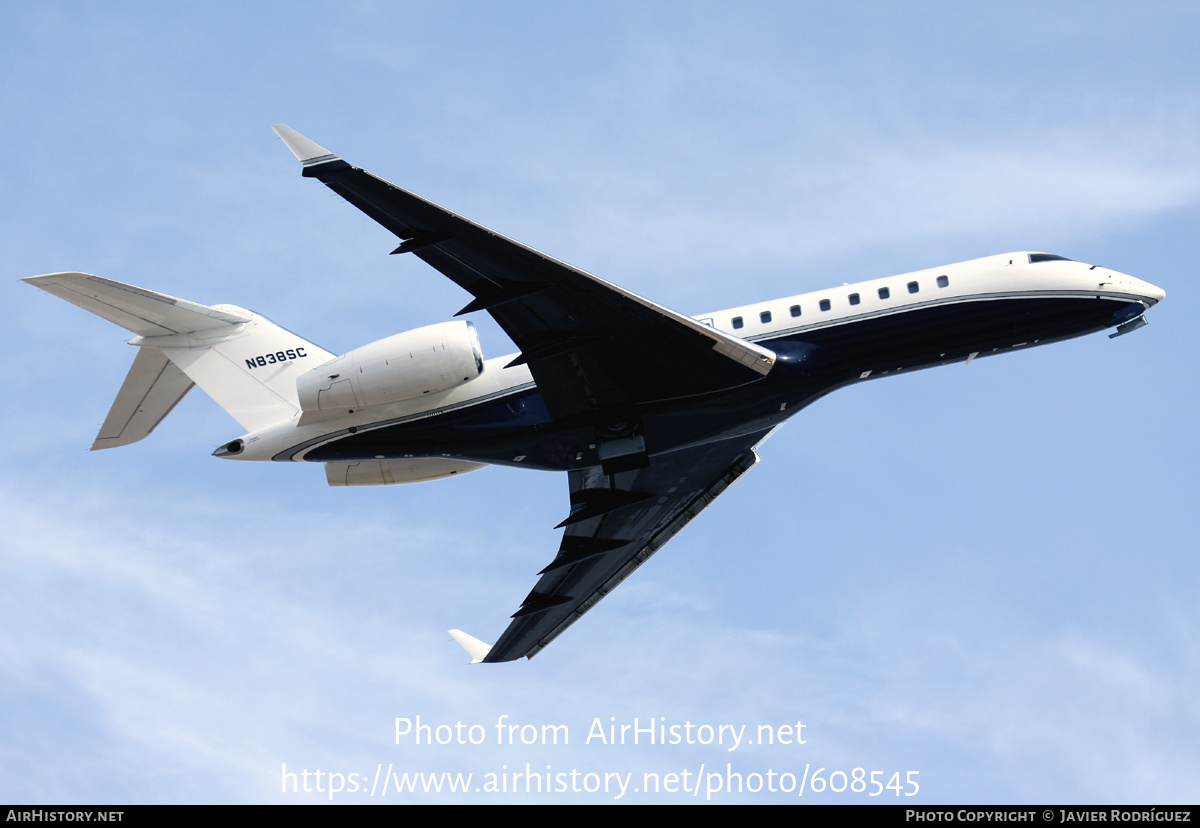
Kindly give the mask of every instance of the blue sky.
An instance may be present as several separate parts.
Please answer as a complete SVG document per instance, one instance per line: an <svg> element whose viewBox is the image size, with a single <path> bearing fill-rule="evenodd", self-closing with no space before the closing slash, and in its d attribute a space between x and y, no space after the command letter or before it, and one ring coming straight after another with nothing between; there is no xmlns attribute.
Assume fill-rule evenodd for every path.
<svg viewBox="0 0 1200 828"><path fill-rule="evenodd" d="M520 770L626 774L698 772L919 771L919 802L1195 802L1200 791L1200 611L1197 606L1197 224L1200 213L1200 11L1192 4L835 4L576 3L108 4L46 2L0 9L2 238L4 479L0 508L0 800L65 803L328 801L328 795L281 793L282 771L474 773ZM201 302L248 306L336 352L451 316L465 294L422 263L388 256L393 237L300 172L269 126L283 121L353 162L488 226L687 314L1013 250L1042 249L1134 274L1168 291L1145 330L1113 341L1099 336L845 389L801 413L762 448L763 462L569 633L531 662L474 668L444 631L455 626L492 641L554 550L567 499L562 476L492 468L454 481L370 490L329 490L319 467L221 463L208 453L241 429L197 391L146 441L120 450L86 452L133 357L123 331L17 281L33 274L78 269ZM805 745L586 745L591 722L634 721L759 727L805 722ZM419 716L424 723L486 726L485 745L396 745L394 720ZM338 794L333 801L612 801L607 793L520 794ZM570 745L495 745L495 722L569 726ZM810 790L807 794L718 794L712 801L898 801ZM479 318L486 356L512 350L501 331ZM705 801L702 795L628 793L622 801Z"/></svg>

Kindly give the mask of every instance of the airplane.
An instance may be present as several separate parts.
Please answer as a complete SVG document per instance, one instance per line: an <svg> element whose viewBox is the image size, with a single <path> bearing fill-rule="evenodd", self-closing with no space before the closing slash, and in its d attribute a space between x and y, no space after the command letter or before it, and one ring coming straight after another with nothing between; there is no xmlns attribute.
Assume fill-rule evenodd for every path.
<svg viewBox="0 0 1200 828"><path fill-rule="evenodd" d="M566 472L570 505L560 546L493 646L459 630L449 631L475 663L532 658L624 580L759 460L756 448L792 415L838 388L912 370L973 360L1114 328L1113 338L1145 326L1145 311L1165 298L1164 290L1132 276L1040 251L1013 252L689 317L676 312L496 233L366 172L282 124L273 129L301 163L303 176L318 180L398 237L393 254L412 254L451 279L473 297L456 315L489 312L521 351L485 361L473 323L460 319L409 330L336 356L249 310L230 305L207 306L79 272L47 274L23 280L132 331L137 356L91 449L111 448L143 440L197 384L247 431L212 452L228 460L322 463L330 486L389 485L447 478L494 464Z"/></svg>

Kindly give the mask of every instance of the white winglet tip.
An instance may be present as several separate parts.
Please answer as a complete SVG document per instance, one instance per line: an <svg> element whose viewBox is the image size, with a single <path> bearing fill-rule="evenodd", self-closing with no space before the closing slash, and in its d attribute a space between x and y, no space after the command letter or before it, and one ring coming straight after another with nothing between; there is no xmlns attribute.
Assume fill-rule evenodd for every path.
<svg viewBox="0 0 1200 828"><path fill-rule="evenodd" d="M283 141L289 149L302 163L306 163L314 159L321 158L328 160L336 157L328 150L297 132L284 124L277 124L271 128Z"/></svg>
<svg viewBox="0 0 1200 828"><path fill-rule="evenodd" d="M453 629L448 631L451 636L467 653L472 659L470 663L473 664L480 663L490 653L492 646L458 629Z"/></svg>

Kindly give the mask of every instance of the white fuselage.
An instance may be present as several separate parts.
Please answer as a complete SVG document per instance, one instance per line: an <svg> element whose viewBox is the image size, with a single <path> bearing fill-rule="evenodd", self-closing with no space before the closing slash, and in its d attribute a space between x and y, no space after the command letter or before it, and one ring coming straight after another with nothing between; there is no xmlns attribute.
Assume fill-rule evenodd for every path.
<svg viewBox="0 0 1200 828"><path fill-rule="evenodd" d="M1140 303L1145 310L1166 296L1163 290L1145 281L1106 268L1055 258L1031 262L1030 257L1046 255L1021 252L993 256L731 308L692 317L746 340L761 341L792 337L874 318L904 314L941 305L994 300L1082 297L1112 300L1117 303ZM227 456L231 459L262 461L276 459L281 451L302 444L306 447L291 458L303 461L311 451L346 434L437 415L514 394L535 386L527 364L505 367L512 355L487 360L481 375L461 386L401 402L361 408L357 411L301 425L299 416L244 435L242 451Z"/></svg>

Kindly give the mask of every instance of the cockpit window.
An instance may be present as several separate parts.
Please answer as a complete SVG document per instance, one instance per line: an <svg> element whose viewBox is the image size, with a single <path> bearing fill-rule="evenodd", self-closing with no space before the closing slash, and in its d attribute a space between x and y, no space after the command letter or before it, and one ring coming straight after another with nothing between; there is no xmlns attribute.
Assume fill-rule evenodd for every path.
<svg viewBox="0 0 1200 828"><path fill-rule="evenodd" d="M1073 261L1060 255L1044 253L1033 253L1029 255L1029 263L1036 263L1050 261Z"/></svg>

